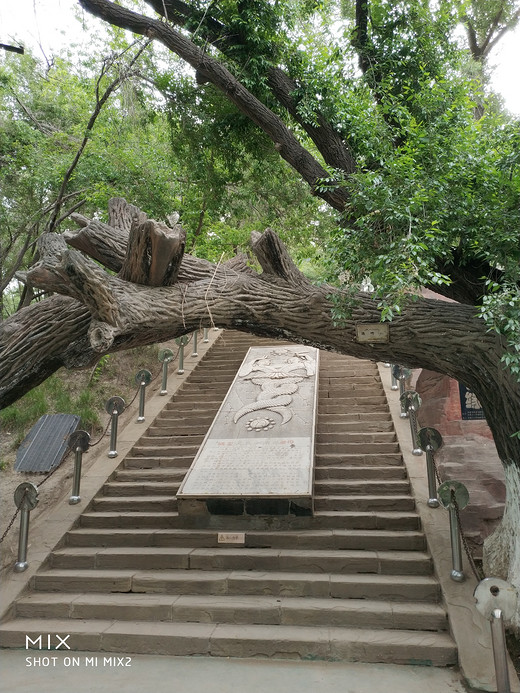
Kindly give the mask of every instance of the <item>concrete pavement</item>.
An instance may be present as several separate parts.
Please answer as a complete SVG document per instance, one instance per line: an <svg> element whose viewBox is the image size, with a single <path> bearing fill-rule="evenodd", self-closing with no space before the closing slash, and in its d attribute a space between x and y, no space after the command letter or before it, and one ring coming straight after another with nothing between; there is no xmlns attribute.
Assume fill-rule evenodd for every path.
<svg viewBox="0 0 520 693"><path fill-rule="evenodd" d="M245 691L249 693L299 693L303 691L318 691L322 693L465 693L457 671L430 667L314 661L232 659L200 657L173 657L149 655L134 655L127 657L116 654L90 652L2 650L0 654L1 679L0 692L23 691L27 693L109 693L116 691L123 693L200 693L229 693L233 691ZM42 665L46 656L49 661L48 666Z"/></svg>

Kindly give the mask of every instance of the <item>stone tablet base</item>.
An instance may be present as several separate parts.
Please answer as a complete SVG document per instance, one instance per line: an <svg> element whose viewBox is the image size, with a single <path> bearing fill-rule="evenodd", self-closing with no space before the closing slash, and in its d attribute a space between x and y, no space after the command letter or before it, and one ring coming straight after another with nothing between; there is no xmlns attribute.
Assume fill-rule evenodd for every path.
<svg viewBox="0 0 520 693"><path fill-rule="evenodd" d="M178 499L178 510L181 515L206 515L239 516L245 517L262 515L273 516L291 516L295 517L312 516L313 512L312 505L312 498L307 497L299 498L256 498L207 498L203 499L185 498Z"/></svg>

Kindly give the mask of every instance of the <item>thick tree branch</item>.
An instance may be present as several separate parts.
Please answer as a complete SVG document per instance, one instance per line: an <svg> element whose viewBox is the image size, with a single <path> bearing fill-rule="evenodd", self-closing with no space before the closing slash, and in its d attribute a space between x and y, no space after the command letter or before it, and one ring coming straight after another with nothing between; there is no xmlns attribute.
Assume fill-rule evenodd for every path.
<svg viewBox="0 0 520 693"><path fill-rule="evenodd" d="M281 156L297 171L310 186L314 194L320 196L335 209L343 211L348 198L346 191L342 188L336 188L332 190L318 191L317 187L320 180L328 177L328 173L319 163L300 143L283 121L249 91L222 65L207 54L187 38L164 23L126 9L107 0L79 0L80 4L89 12L117 26L158 40L193 67L201 75L225 94L228 99L270 137Z"/></svg>
<svg viewBox="0 0 520 693"><path fill-rule="evenodd" d="M251 238L251 248L264 272L271 277L278 277L294 286L300 286L309 290L312 285L296 266L279 237L271 229L268 229L262 234L254 232Z"/></svg>
<svg viewBox="0 0 520 693"><path fill-rule="evenodd" d="M175 229L170 229L165 225L153 220L147 220L141 223L136 217L129 233L128 246L125 259L119 275L121 279L135 283L153 286L165 286L173 284L177 278L185 247L186 235L180 226Z"/></svg>
<svg viewBox="0 0 520 693"><path fill-rule="evenodd" d="M111 275L81 253L67 248L64 236L46 235L41 243L42 260L28 273L33 285L67 295L53 297L22 311L4 322L0 331L0 402L5 405L62 365L80 367L92 364L100 354L171 339L203 326L216 325L270 337L286 339L363 358L401 363L411 367L423 367L450 375L470 387L482 403L503 460L520 460L518 441L511 437L518 427L520 395L520 385L499 363L505 348L496 334L487 332L484 322L476 317L474 306L419 299L406 305L402 314L390 324L390 341L385 344L369 344L356 341L356 328L359 323L380 321L377 302L363 294L357 297L351 315L339 324L332 319L332 306L343 298L341 293L327 286L314 287L297 270L283 245L271 230L253 239L252 248L263 270L261 274L254 273L241 258L217 265L188 256L183 256L176 284L154 287L135 284ZM100 255L105 255L120 268L125 261L129 232L106 225L101 227L106 237L100 240L99 228L81 216L83 240ZM508 407L497 407L496 392Z"/></svg>
<svg viewBox="0 0 520 693"><path fill-rule="evenodd" d="M316 145L327 164L348 174L353 172L356 168L355 160L349 148L339 134L319 112L315 113L317 124L311 124L298 113L297 106L293 93L298 86L281 67L273 67L268 70L267 79L268 85L274 95L279 102L302 127ZM185 3L174 0L167 2L160 0L148 0L148 4L157 12L167 20L181 27L194 26L198 21L198 27L204 27L204 37L220 51L232 59L236 60L236 54L230 55L229 50L244 42L244 38L233 33L224 25L206 12L199 12Z"/></svg>
<svg viewBox="0 0 520 693"><path fill-rule="evenodd" d="M118 197L110 199L108 203L108 226L124 231L128 233L131 229L133 224L136 219L143 224L148 218L146 214L133 205L128 203L124 198ZM77 222L81 223L78 217ZM85 226L88 224L81 224Z"/></svg>
<svg viewBox="0 0 520 693"><path fill-rule="evenodd" d="M297 84L280 68L270 68L268 76L268 83L273 93L281 104L285 107L290 114L302 127L316 145L328 165L345 172L348 176L356 170L356 163L354 157L340 135L320 113L316 113L317 126L300 116L297 109L297 103L292 95L297 88Z"/></svg>

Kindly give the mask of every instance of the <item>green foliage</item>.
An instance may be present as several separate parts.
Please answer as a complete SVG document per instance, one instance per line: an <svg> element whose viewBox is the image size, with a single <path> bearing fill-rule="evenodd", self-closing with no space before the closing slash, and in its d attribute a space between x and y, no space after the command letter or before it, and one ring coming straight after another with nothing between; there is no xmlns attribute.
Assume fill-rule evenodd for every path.
<svg viewBox="0 0 520 693"><path fill-rule="evenodd" d="M62 181L80 146L96 103L96 89L101 94L125 66L120 63L136 51L134 47L123 58L103 60L87 55L71 61L57 55L47 66L28 53L22 56L5 53L0 55L0 257L2 268L2 285L9 281L15 269L24 269L33 257L35 240L47 228ZM105 105L97 119L83 154L66 189L66 201L62 213L82 202L81 212L88 216L106 208L109 197L121 195L161 219L170 212L175 191L171 179L172 162L165 119L156 110L152 92L134 79L128 79ZM19 261L26 244L25 260Z"/></svg>
<svg viewBox="0 0 520 693"><path fill-rule="evenodd" d="M239 252L248 252L250 231L262 231L269 225L284 238L298 260L316 256L316 227L319 226L324 236L328 235L333 219L331 213L312 197L296 173L285 165L264 135L223 96L210 85L200 86L188 75L180 74L175 62L170 69L156 73L155 82L166 100L165 108L170 128L170 140L179 192L177 203L181 223L187 233L187 248L189 252L213 261L229 258Z"/></svg>
<svg viewBox="0 0 520 693"><path fill-rule="evenodd" d="M30 428L44 414L64 413L78 415L80 419L79 428L90 430L100 425L100 420L97 409L99 395L95 390L87 388L76 393L69 388L63 378L57 375L53 375L40 385L29 392L15 404L2 410L0 414L0 426L5 430L9 430L13 435L13 448L20 444Z"/></svg>

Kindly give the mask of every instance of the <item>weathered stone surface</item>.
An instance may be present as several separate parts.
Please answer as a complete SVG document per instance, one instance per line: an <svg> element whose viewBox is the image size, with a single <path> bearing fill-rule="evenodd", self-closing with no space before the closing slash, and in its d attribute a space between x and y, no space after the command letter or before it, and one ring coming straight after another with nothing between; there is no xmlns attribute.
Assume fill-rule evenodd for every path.
<svg viewBox="0 0 520 693"><path fill-rule="evenodd" d="M436 454L436 463L442 480L457 480L465 484L469 492L469 504L461 514L461 521L464 532L469 541L476 556L482 556L482 546L484 539L492 533L498 524L503 514L505 501L505 488L503 467L498 457L494 443L488 439L477 435L468 435L464 436L445 436L443 446Z"/></svg>
<svg viewBox="0 0 520 693"><path fill-rule="evenodd" d="M178 493L179 512L189 514L212 512L218 514L298 514L298 508L312 511L312 492L318 361L317 351L309 347L273 347L251 347ZM214 498L231 500L228 504L206 502ZM285 499L286 503L272 502L273 499ZM268 498L271 502L259 502Z"/></svg>
<svg viewBox="0 0 520 693"><path fill-rule="evenodd" d="M485 420L462 420L459 390L459 385L456 381L444 375L424 369L419 374L415 386L422 399L422 404L418 414L418 420L421 426L433 426L439 430L443 436L451 436L475 434L492 439L492 434Z"/></svg>

